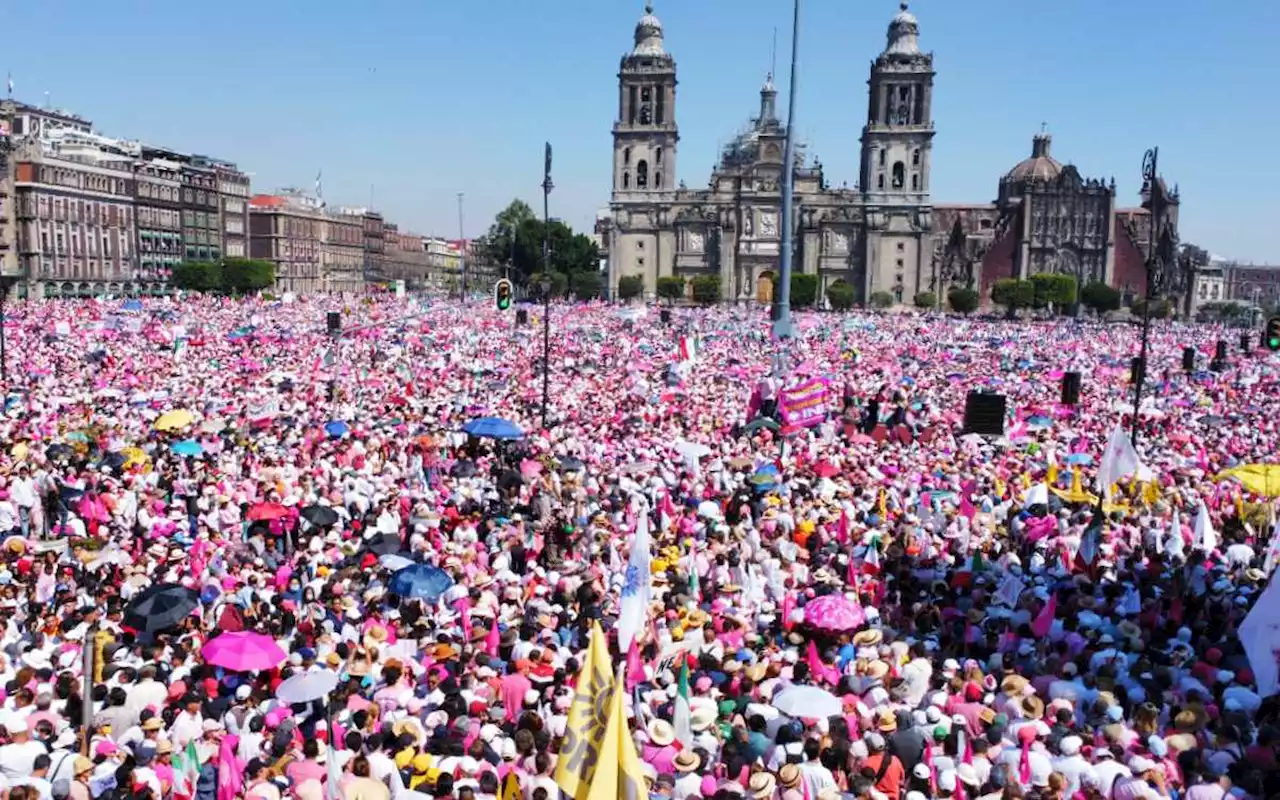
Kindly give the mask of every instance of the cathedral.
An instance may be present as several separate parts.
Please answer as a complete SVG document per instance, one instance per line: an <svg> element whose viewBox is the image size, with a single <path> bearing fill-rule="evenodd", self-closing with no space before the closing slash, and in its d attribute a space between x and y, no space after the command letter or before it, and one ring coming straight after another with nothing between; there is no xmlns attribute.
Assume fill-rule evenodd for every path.
<svg viewBox="0 0 1280 800"><path fill-rule="evenodd" d="M758 115L722 149L706 189L691 190L678 180L677 68L674 56L665 50L663 27L650 4L635 28L633 49L620 59L618 116L613 127L612 190L608 214L597 226L608 261L608 283L611 296L623 276L641 276L647 295L655 293L658 277L718 275L723 300L769 302L780 258L782 170L793 169L795 210L794 270L818 276L820 299L834 282L851 284L859 304L881 291L906 304L923 291L943 296L952 285L980 289L985 303L996 280L1048 272L1071 273L1083 284L1102 280L1122 290L1129 301L1145 292L1145 255L1150 216L1145 208L1116 208L1114 180L1088 178L1052 157L1050 136L1042 131L1033 138L1031 154L1000 179L995 203L936 205L931 202L933 54L920 50L918 21L904 2L889 24L885 49L871 62L866 120L861 133L861 162L857 188L830 188L820 165L797 142L793 164L784 164L786 126L778 119L777 92L771 74L761 88ZM1161 234L1176 241L1177 192L1164 191L1172 203Z"/></svg>

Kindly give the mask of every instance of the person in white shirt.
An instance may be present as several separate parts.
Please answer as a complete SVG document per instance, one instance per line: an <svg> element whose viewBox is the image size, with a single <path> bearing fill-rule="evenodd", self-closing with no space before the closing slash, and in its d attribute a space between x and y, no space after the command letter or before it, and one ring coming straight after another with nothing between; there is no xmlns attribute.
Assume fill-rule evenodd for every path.
<svg viewBox="0 0 1280 800"><path fill-rule="evenodd" d="M0 774L11 782L16 779L28 777L33 774L36 759L43 754L47 757L47 750L43 744L31 741L29 729L24 719L11 717L4 723L13 741L9 744L0 747Z"/></svg>
<svg viewBox="0 0 1280 800"><path fill-rule="evenodd" d="M701 788L702 776L699 771L702 763L701 757L692 750L685 750L677 754L674 760L676 775L672 796L672 800L687 800L702 797Z"/></svg>

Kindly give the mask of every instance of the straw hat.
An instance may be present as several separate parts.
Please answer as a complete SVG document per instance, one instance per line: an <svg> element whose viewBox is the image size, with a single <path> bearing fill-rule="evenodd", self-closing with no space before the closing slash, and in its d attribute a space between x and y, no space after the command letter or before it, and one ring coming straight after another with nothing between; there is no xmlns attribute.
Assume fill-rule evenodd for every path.
<svg viewBox="0 0 1280 800"><path fill-rule="evenodd" d="M1029 720L1038 720L1043 716L1044 710L1044 703L1040 698L1034 695L1023 697L1021 704L1022 710L1025 718Z"/></svg>
<svg viewBox="0 0 1280 800"><path fill-rule="evenodd" d="M887 710L880 713L877 725L878 730L883 733L891 733L897 731L897 722L896 717L893 712Z"/></svg>
<svg viewBox="0 0 1280 800"><path fill-rule="evenodd" d="M778 781L783 788L789 789L797 787L801 780L801 775L798 766L794 764L787 764L782 766L778 773Z"/></svg>
<svg viewBox="0 0 1280 800"><path fill-rule="evenodd" d="M853 636L853 644L858 647L871 647L880 644L883 640L883 633L878 629L868 629L859 632Z"/></svg>
<svg viewBox="0 0 1280 800"><path fill-rule="evenodd" d="M671 724L662 719L658 719L650 722L647 728L648 737L651 743L657 746L661 747L669 745L674 741L674 730Z"/></svg>
<svg viewBox="0 0 1280 800"><path fill-rule="evenodd" d="M691 709L690 716L690 727L695 732L701 732L707 730L715 721L718 715L717 707L710 705L701 705Z"/></svg>
<svg viewBox="0 0 1280 800"><path fill-rule="evenodd" d="M701 765L701 757L691 749L685 749L675 756L673 763L676 770L682 772L693 772L699 769Z"/></svg>
<svg viewBox="0 0 1280 800"><path fill-rule="evenodd" d="M865 668L865 672L868 677L876 679L881 679L888 675L890 669L888 664L881 660L875 660L868 663Z"/></svg>
<svg viewBox="0 0 1280 800"><path fill-rule="evenodd" d="M1000 684L1000 688L1001 692L1011 697L1016 697L1022 694L1030 683L1022 675L1012 674L1005 677Z"/></svg>
<svg viewBox="0 0 1280 800"><path fill-rule="evenodd" d="M752 775L748 783L747 789L751 797L757 800L771 800L776 789L777 784L777 780L774 775L768 772L758 772Z"/></svg>

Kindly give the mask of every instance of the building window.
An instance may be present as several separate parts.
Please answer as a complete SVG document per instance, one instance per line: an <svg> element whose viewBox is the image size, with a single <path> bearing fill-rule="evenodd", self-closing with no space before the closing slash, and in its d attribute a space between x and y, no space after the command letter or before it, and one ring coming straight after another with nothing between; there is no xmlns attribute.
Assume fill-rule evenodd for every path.
<svg viewBox="0 0 1280 800"><path fill-rule="evenodd" d="M905 182L905 165L900 161L894 163L892 171L892 188L896 190L904 188Z"/></svg>
<svg viewBox="0 0 1280 800"><path fill-rule="evenodd" d="M624 189L630 189L630 172L624 172L622 184Z"/></svg>
<svg viewBox="0 0 1280 800"><path fill-rule="evenodd" d="M920 162L920 149L914 149L912 157L912 166L919 166Z"/></svg>
<svg viewBox="0 0 1280 800"><path fill-rule="evenodd" d="M631 161L631 147L625 147L623 153L623 161L624 165L630 165Z"/></svg>
<svg viewBox="0 0 1280 800"><path fill-rule="evenodd" d="M637 246L637 249L642 250L644 249L645 245L645 244L644 240L640 240L636 242Z"/></svg>
<svg viewBox="0 0 1280 800"><path fill-rule="evenodd" d="M662 188L662 171L656 171L655 173L654 188L658 189Z"/></svg>
<svg viewBox="0 0 1280 800"><path fill-rule="evenodd" d="M886 152L883 148L878 151L878 164L883 167L886 163Z"/></svg>
<svg viewBox="0 0 1280 800"><path fill-rule="evenodd" d="M646 189L648 186L648 162L642 159L638 162L637 171L636 185L638 189Z"/></svg>
<svg viewBox="0 0 1280 800"><path fill-rule="evenodd" d="M882 174L880 174L877 179L877 188L881 190L885 189L885 176Z"/></svg>
<svg viewBox="0 0 1280 800"><path fill-rule="evenodd" d="M896 248L898 252L905 252L905 243L900 241L896 243Z"/></svg>
<svg viewBox="0 0 1280 800"><path fill-rule="evenodd" d="M655 165L662 165L663 152L663 148L659 147L655 149Z"/></svg>
<svg viewBox="0 0 1280 800"><path fill-rule="evenodd" d="M916 173L911 176L911 186L912 190L919 190L919 177Z"/></svg>
<svg viewBox="0 0 1280 800"><path fill-rule="evenodd" d="M904 268L904 259L898 258L895 263L896 267L900 270ZM900 274L897 278L900 282L902 278Z"/></svg>

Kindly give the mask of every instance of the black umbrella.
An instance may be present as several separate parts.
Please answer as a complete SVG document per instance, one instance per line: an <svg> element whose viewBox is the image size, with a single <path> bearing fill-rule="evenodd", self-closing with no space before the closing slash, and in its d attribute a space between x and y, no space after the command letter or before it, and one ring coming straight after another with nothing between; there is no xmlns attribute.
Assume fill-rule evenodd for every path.
<svg viewBox="0 0 1280 800"><path fill-rule="evenodd" d="M476 465L472 461L466 460L461 460L454 463L449 472L450 476L456 478L467 478L475 476L477 473Z"/></svg>
<svg viewBox="0 0 1280 800"><path fill-rule="evenodd" d="M195 590L176 584L154 584L136 595L125 610L122 624L141 633L154 633L175 626L199 605L199 595Z"/></svg>
<svg viewBox="0 0 1280 800"><path fill-rule="evenodd" d="M365 540L365 549L380 557L386 555L399 552L401 550L402 542L399 534L381 533L373 536Z"/></svg>
<svg viewBox="0 0 1280 800"><path fill-rule="evenodd" d="M46 457L51 461L58 461L67 459L74 455L74 450L70 446L63 443L57 443L50 446L46 451Z"/></svg>
<svg viewBox="0 0 1280 800"><path fill-rule="evenodd" d="M585 465L583 461L575 457L570 456L560 459L559 466L561 470L567 472L578 472L585 470Z"/></svg>
<svg viewBox="0 0 1280 800"><path fill-rule="evenodd" d="M518 471L512 470L508 470L502 474L499 480L499 488L504 491L508 491L519 487L523 485L523 479Z"/></svg>
<svg viewBox="0 0 1280 800"><path fill-rule="evenodd" d="M317 505L312 505L304 507L300 511L300 516L311 524L317 527L326 527L334 525L339 520L339 515L331 508L327 506Z"/></svg>

